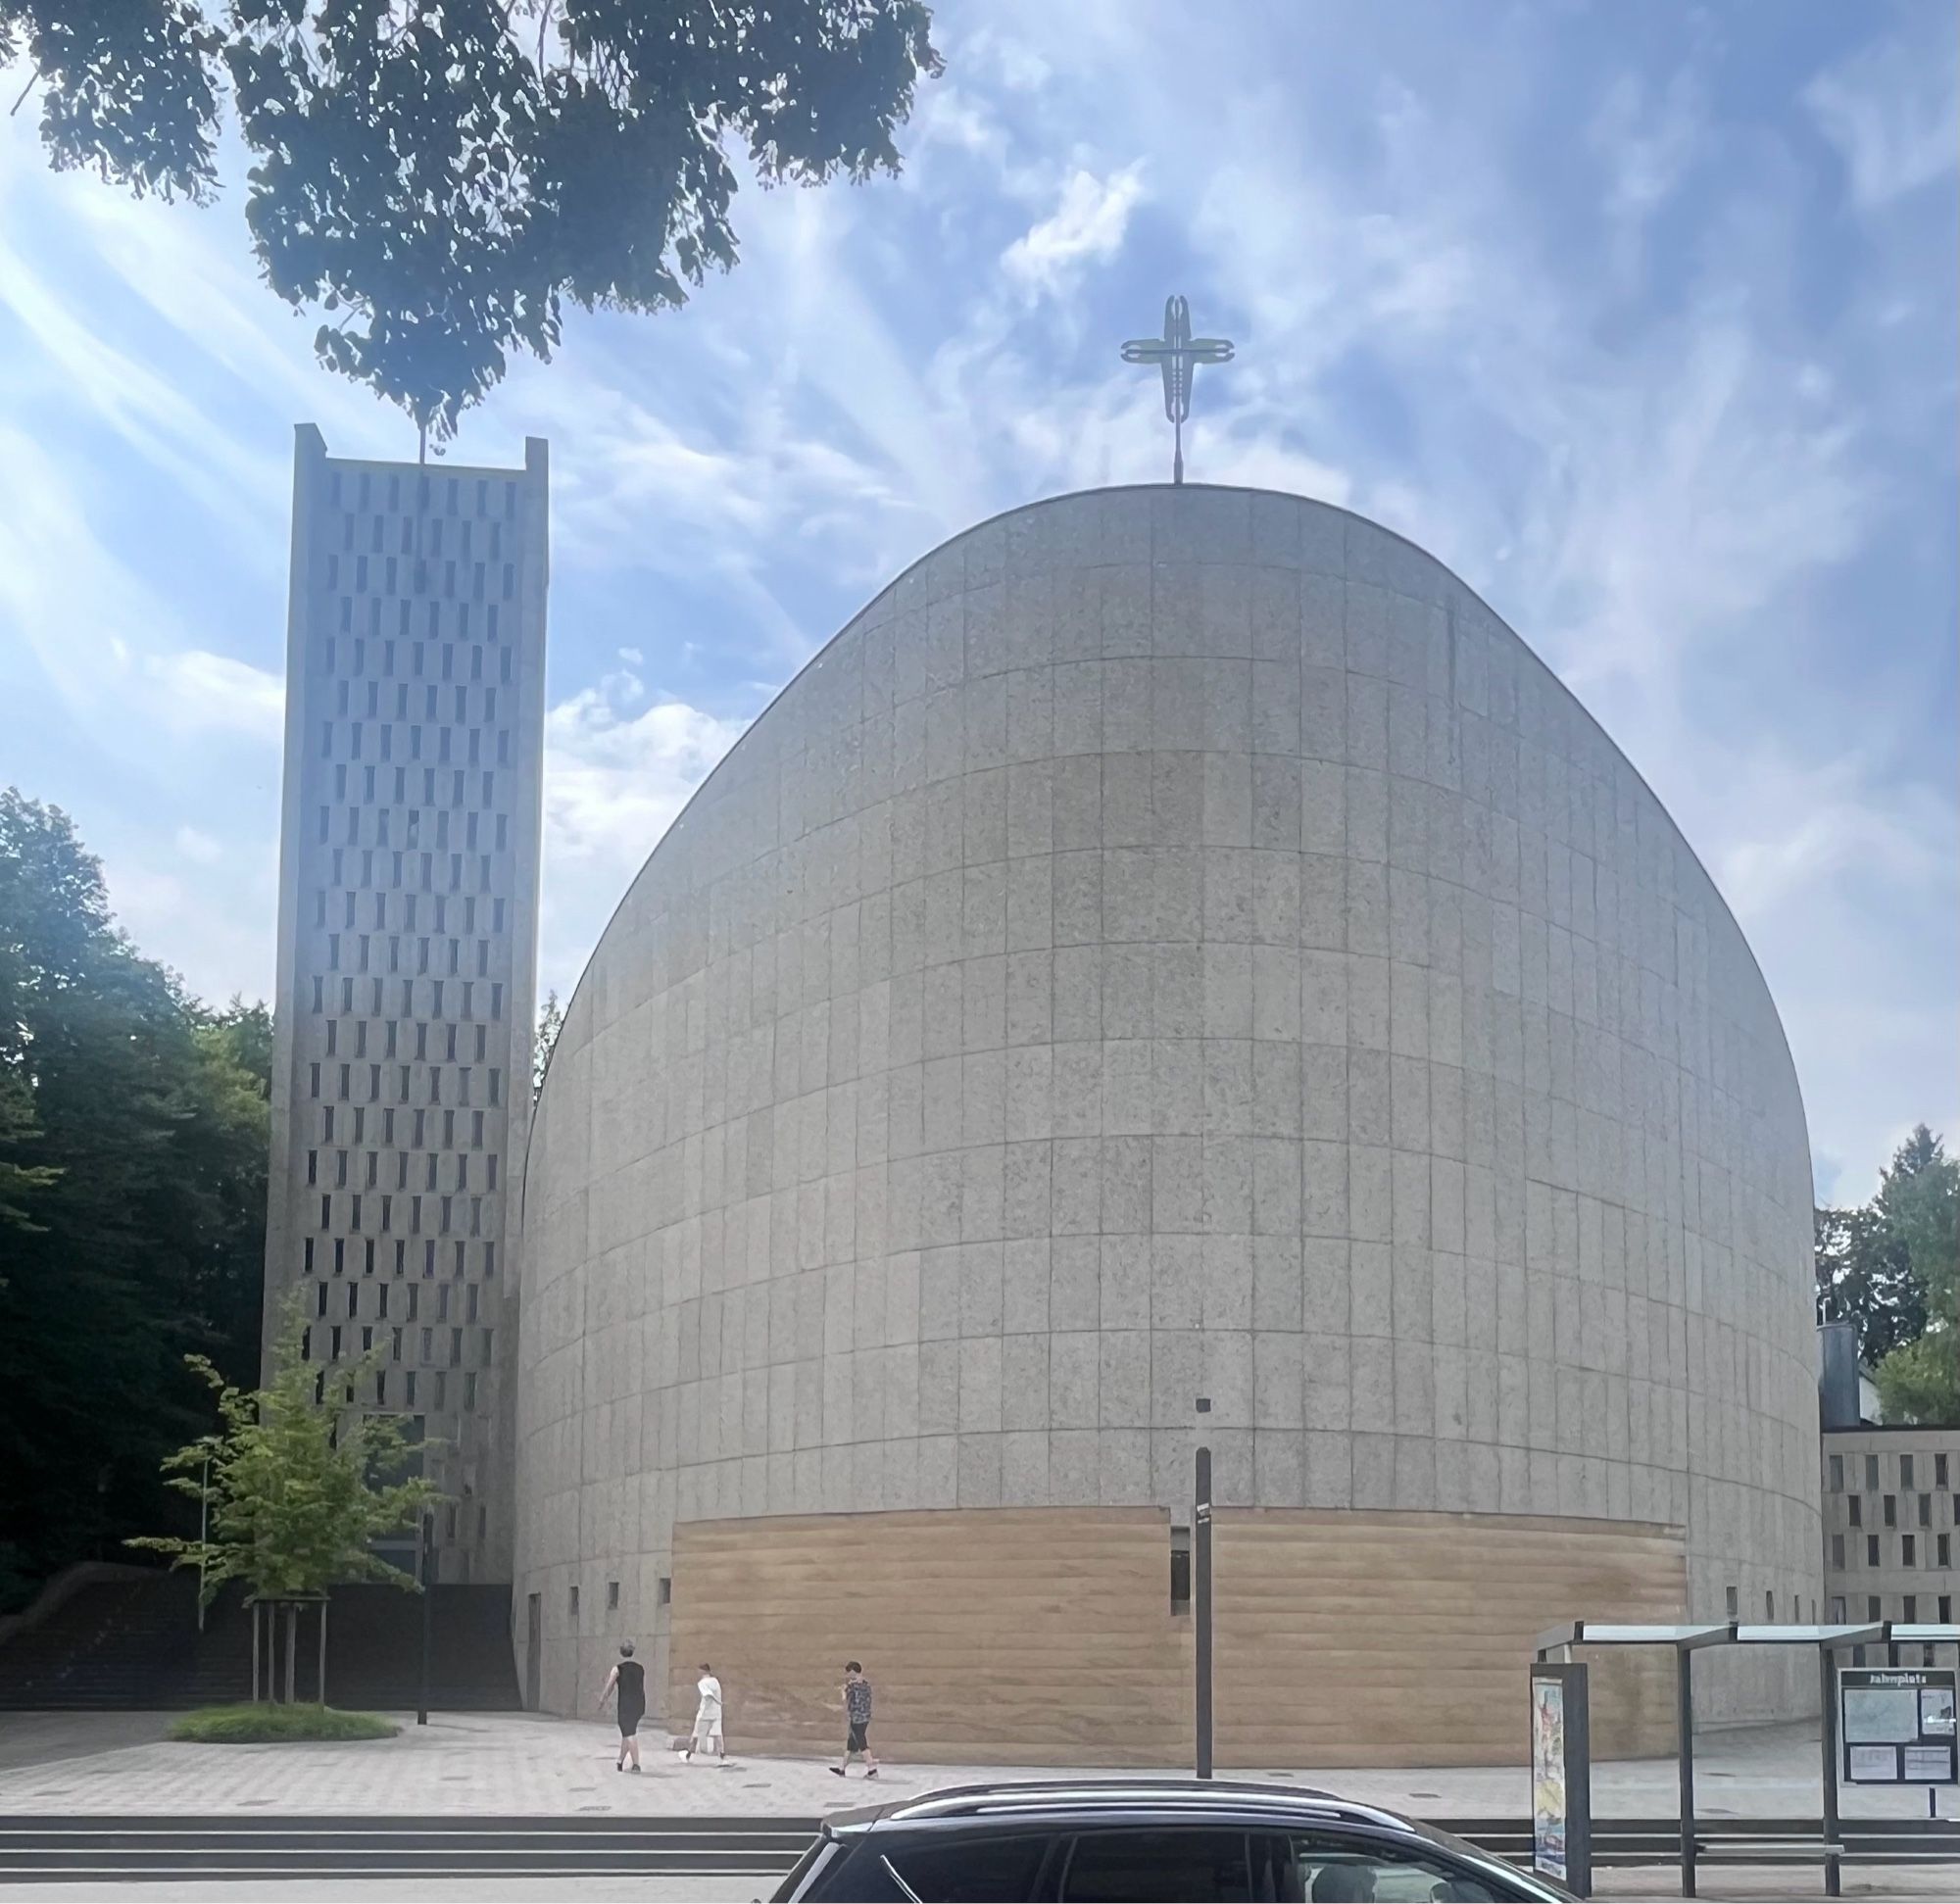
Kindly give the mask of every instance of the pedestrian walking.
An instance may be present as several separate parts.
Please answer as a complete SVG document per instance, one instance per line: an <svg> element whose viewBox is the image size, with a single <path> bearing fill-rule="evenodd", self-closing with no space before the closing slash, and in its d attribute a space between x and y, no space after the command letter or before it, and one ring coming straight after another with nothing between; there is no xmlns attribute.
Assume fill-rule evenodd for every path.
<svg viewBox="0 0 1960 1904"><path fill-rule="evenodd" d="M616 1770L641 1773L637 1732L645 1713L645 1669L634 1657L634 1644L626 1640L619 1647L620 1658L611 1672L600 1696L602 1707L608 1695L616 1692L616 1710L620 1740Z"/></svg>
<svg viewBox="0 0 1960 1904"><path fill-rule="evenodd" d="M698 1706L688 1746L682 1756L690 1761L696 1750L710 1751L718 1759L724 1757L722 1688L710 1666L704 1662L700 1667L701 1677L697 1684Z"/></svg>
<svg viewBox="0 0 1960 1904"><path fill-rule="evenodd" d="M840 1778L845 1778L851 1757L861 1754L865 1762L867 1780L879 1777L878 1765L867 1738L873 1704L872 1688L858 1661L853 1660L846 1667L842 1691L847 1727L847 1738L841 1762L830 1769Z"/></svg>

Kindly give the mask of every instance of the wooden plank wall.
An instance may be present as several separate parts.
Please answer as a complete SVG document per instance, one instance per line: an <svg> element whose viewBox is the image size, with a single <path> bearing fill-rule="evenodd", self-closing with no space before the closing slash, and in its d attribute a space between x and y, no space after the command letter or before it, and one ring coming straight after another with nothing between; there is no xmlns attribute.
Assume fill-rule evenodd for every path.
<svg viewBox="0 0 1960 1904"><path fill-rule="evenodd" d="M1525 1745L1526 1674L1536 1635L1575 1617L1668 1624L1686 1614L1686 1560L1679 1530L1637 1524L1543 1517L1287 1510L1220 1510L1215 1538L1216 1753L1221 1765L1269 1767L1515 1764ZM1672 1654L1641 1648L1589 1662L1594 1757L1642 1756L1672 1751Z"/></svg>
<svg viewBox="0 0 1960 1904"><path fill-rule="evenodd" d="M724 1686L730 1749L813 1754L837 1750L843 1723L836 1690L845 1659L861 1658L877 1689L874 1742L897 1759L918 1762L1187 1767L1191 1751L1191 1621L1169 1611L1169 1517L1152 1509L1004 1509L762 1518L685 1524L675 1530L668 1707L673 1731L688 1724L699 1661L712 1661ZM1599 1521L1407 1513L1220 1510L1216 1538L1216 1761L1225 1768L1517 1763L1525 1743L1525 1671L1537 1633L1572 1617L1672 1622L1684 1616L1686 1568L1678 1530ZM1593 1661L1594 1755L1669 1752L1672 1745L1671 1657L1643 1652Z"/></svg>
<svg viewBox="0 0 1960 1904"><path fill-rule="evenodd" d="M846 1659L861 1659L875 1687L874 1744L911 1762L1150 1765L1189 1762L1189 1623L1170 1614L1168 1516L1152 1509L1004 1509L770 1518L688 1524L675 1528L668 1711L677 1732L690 1720L699 1661L712 1662L724 1686L726 1732L731 1750L836 1752L845 1728L837 1690Z"/></svg>

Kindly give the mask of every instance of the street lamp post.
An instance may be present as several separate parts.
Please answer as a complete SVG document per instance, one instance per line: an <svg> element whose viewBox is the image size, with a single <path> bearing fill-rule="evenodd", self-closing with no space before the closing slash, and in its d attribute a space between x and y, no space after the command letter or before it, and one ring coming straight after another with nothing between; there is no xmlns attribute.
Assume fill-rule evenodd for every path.
<svg viewBox="0 0 1960 1904"><path fill-rule="evenodd" d="M418 1706L416 1720L417 1726L426 1726L429 1717L432 1635L432 1600L435 1571L432 1510L424 1509L421 1527L421 1634Z"/></svg>
<svg viewBox="0 0 1960 1904"><path fill-rule="evenodd" d="M1210 1447L1200 1438L1195 1451L1195 1493L1193 1531L1193 1595L1195 1637L1195 1772L1200 1781L1213 1777L1212 1594L1212 1460ZM1201 1438L1211 1407L1209 1397L1197 1397L1198 1433Z"/></svg>

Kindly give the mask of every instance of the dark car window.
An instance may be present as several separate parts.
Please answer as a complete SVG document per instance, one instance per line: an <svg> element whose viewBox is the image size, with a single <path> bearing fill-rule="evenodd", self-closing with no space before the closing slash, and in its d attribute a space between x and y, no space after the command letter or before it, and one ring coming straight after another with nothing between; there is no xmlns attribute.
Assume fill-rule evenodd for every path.
<svg viewBox="0 0 1960 1904"><path fill-rule="evenodd" d="M1046 1836L1000 1837L963 1834L941 1841L898 1842L883 1851L893 1871L922 1904L1026 1904L1034 1898L1044 1860L1052 1840Z"/></svg>
<svg viewBox="0 0 1960 1904"><path fill-rule="evenodd" d="M1210 1900L1251 1901L1253 1897L1245 1831L1199 1829L1188 1830L1109 1831L1082 1834L1074 1842L1060 1894L1070 1904L1210 1904Z"/></svg>
<svg viewBox="0 0 1960 1904"><path fill-rule="evenodd" d="M884 1841L876 1831L858 1835L844 1855L821 1867L807 1885L803 1896L810 1900L854 1904L907 1904L907 1894L883 1858ZM785 1889L776 1893L777 1904L793 1895Z"/></svg>
<svg viewBox="0 0 1960 1904"><path fill-rule="evenodd" d="M844 1850L835 1839L827 1835L819 1835L792 1868L772 1894L772 1904L780 1900L795 1900L807 1895L819 1895L818 1880L825 1869L842 1861Z"/></svg>
<svg viewBox="0 0 1960 1904"><path fill-rule="evenodd" d="M1528 1899L1531 1893L1493 1875L1431 1853L1414 1854L1362 1840L1297 1834L1293 1840L1297 1881L1306 1904L1498 1904L1505 1900Z"/></svg>

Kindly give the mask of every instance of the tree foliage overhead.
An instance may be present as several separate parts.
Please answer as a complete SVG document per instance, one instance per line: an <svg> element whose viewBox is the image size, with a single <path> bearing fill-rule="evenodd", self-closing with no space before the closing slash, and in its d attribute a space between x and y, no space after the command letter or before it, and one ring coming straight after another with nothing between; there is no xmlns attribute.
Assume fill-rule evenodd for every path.
<svg viewBox="0 0 1960 1904"><path fill-rule="evenodd" d="M101 871L63 812L0 789L0 1200L12 1213L0 1217L0 1606L69 1561L104 1554L124 1533L156 1524L163 1499L157 1461L199 1425L201 1396L181 1358L204 1352L232 1380L256 1376L263 1265L270 1022L261 1006L206 1010L114 928Z"/></svg>
<svg viewBox="0 0 1960 1904"><path fill-rule="evenodd" d="M402 1478L413 1456L397 1416L363 1413L355 1403L391 1352L384 1343L359 1363L337 1367L326 1376L303 1354L304 1320L297 1294L287 1304L273 1351L271 1383L254 1391L226 1383L204 1356L187 1357L189 1367L215 1393L222 1427L178 1448L161 1463L172 1489L210 1506L209 1537L146 1536L129 1538L127 1546L171 1554L175 1565L198 1567L207 1602L228 1581L242 1581L256 1596L287 1598L319 1594L344 1582L372 1579L415 1591L416 1578L378 1557L372 1543L410 1526L438 1495L432 1484L419 1477Z"/></svg>
<svg viewBox="0 0 1960 1904"><path fill-rule="evenodd" d="M733 265L737 153L765 184L898 171L894 130L908 115L917 78L940 71L924 0L0 0L0 65L23 60L40 99L42 138L56 168L87 168L137 192L207 200L219 189L217 148L225 102L252 159L245 211L266 280L286 303L333 314L315 338L320 360L399 405L439 438L501 378L514 346L547 358L559 339L564 303L646 312L681 304L710 268Z"/></svg>

